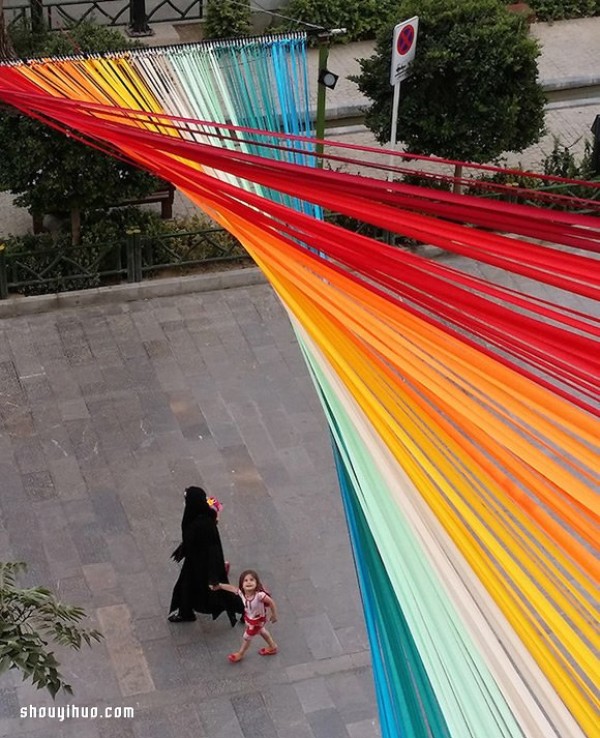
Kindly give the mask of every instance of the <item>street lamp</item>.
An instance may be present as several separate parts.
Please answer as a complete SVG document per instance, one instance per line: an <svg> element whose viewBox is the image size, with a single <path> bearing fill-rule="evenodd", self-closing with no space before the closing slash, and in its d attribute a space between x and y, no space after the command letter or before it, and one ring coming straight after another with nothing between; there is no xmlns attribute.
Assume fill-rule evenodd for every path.
<svg viewBox="0 0 600 738"><path fill-rule="evenodd" d="M340 76L332 72L327 69L324 69L319 72L318 83L329 89L334 89Z"/></svg>

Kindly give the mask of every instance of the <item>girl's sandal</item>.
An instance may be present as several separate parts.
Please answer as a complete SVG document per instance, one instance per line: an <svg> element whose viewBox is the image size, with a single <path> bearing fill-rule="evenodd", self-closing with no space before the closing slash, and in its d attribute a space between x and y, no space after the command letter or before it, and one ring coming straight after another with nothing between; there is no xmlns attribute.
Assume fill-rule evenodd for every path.
<svg viewBox="0 0 600 738"><path fill-rule="evenodd" d="M241 661L243 657L238 653L230 653L227 658L230 662L235 663Z"/></svg>
<svg viewBox="0 0 600 738"><path fill-rule="evenodd" d="M277 654L278 650L277 646L273 648L268 648L264 647L258 650L259 655L264 656L273 655Z"/></svg>

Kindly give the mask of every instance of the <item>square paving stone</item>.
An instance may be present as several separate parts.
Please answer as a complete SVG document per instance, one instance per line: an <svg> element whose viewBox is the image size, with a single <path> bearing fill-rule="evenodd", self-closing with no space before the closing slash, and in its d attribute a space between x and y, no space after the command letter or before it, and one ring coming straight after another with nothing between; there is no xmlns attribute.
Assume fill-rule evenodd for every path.
<svg viewBox="0 0 600 738"><path fill-rule="evenodd" d="M263 697L260 693L252 693L232 697L231 702L234 710L239 722L244 738L277 738L277 732L272 720L266 709Z"/></svg>
<svg viewBox="0 0 600 738"><path fill-rule="evenodd" d="M313 712L307 716L308 721L314 734L315 738L349 738L349 734L347 730L346 726L338 712L335 709L331 708Z"/></svg>
<svg viewBox="0 0 600 738"><path fill-rule="evenodd" d="M39 471L37 472L27 473L22 475L23 489L32 501L39 501L52 499L57 497L57 493L50 473L46 471Z"/></svg>

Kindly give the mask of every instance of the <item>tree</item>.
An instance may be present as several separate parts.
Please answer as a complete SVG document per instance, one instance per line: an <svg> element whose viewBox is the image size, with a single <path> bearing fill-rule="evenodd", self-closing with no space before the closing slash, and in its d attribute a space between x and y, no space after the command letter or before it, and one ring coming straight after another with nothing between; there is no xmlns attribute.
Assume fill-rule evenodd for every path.
<svg viewBox="0 0 600 738"><path fill-rule="evenodd" d="M106 208L120 200L141 198L157 189L159 180L134 166L95 150L39 122L12 111L0 114L0 140L2 144L2 156L0 160L0 189L16 195L16 204L39 214L70 214L72 241L79 244L82 210ZM117 31L85 22L65 33L33 35L27 27L15 29L13 41L17 55L22 56L41 54L47 56L69 55L74 53L114 51L140 44L129 42Z"/></svg>
<svg viewBox="0 0 600 738"><path fill-rule="evenodd" d="M398 120L398 137L410 152L476 162L488 162L506 151L520 151L539 140L544 128L544 93L537 80L537 58L540 52L537 42L529 38L525 20L507 11L500 0L401 0L386 30L379 35L373 57L359 60L362 73L354 78L362 92L374 102L366 114L365 122L381 144L390 140L393 87L389 84L392 33L394 24L418 14L419 25L416 55L410 67L410 77L402 82Z"/></svg>
<svg viewBox="0 0 600 738"><path fill-rule="evenodd" d="M205 20L203 32L206 39L228 38L252 35L252 25L251 20L252 16L249 0L207 0Z"/></svg>
<svg viewBox="0 0 600 738"><path fill-rule="evenodd" d="M53 652L48 649L47 637L57 644L79 650L84 642L89 646L94 641L98 641L103 637L98 631L82 628L77 625L85 616L85 611L81 608L60 603L48 589L40 587L22 589L16 586L17 575L27 569L23 562L0 562L0 675L11 669L18 669L25 679L30 678L38 689L46 688L54 697L60 689L72 695L72 687L64 680Z"/></svg>

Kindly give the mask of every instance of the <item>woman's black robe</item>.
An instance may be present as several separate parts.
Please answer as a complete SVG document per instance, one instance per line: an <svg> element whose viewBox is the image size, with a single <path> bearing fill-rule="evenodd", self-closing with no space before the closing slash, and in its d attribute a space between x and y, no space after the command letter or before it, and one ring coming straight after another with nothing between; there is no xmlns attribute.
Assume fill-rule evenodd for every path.
<svg viewBox="0 0 600 738"><path fill-rule="evenodd" d="M216 514L201 495L192 493L192 489L204 493L198 488L188 488L186 496L186 506L182 522L182 544L179 550L184 557L180 574L173 591L170 612L178 611L181 617L192 619L194 611L211 615L215 620L223 611L227 612L233 625L235 621L235 612L243 613L243 604L238 596L221 590L213 591L209 589L209 584L228 582L223 552L217 522Z"/></svg>

